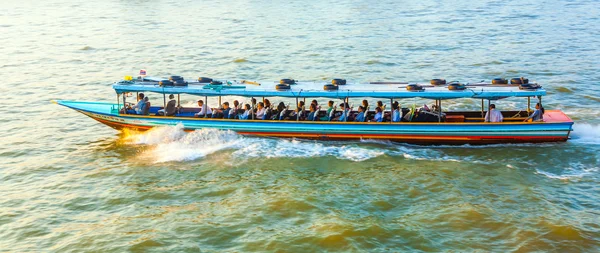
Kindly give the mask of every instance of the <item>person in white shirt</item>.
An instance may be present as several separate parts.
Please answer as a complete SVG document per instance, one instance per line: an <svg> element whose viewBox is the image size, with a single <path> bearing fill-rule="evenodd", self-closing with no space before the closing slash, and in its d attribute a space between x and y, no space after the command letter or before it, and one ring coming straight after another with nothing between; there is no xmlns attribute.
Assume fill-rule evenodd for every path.
<svg viewBox="0 0 600 253"><path fill-rule="evenodd" d="M200 112L194 114L194 117L209 118L212 116L212 111L210 107L201 100L198 100L198 105L200 108Z"/></svg>
<svg viewBox="0 0 600 253"><path fill-rule="evenodd" d="M263 102L259 102L257 106L256 119L261 120L263 120L264 115L265 117L266 109Z"/></svg>
<svg viewBox="0 0 600 253"><path fill-rule="evenodd" d="M501 122L503 121L503 117L500 111L496 110L495 108L495 104L491 104L489 107L489 109L485 116L485 122Z"/></svg>

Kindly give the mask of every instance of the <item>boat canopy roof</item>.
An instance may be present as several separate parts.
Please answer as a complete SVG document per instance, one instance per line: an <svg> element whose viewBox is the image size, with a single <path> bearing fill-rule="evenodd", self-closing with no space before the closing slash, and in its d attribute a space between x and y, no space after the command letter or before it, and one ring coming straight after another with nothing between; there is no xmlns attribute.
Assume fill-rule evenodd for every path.
<svg viewBox="0 0 600 253"><path fill-rule="evenodd" d="M324 81L298 81L287 90L277 90L276 86L279 82L270 81L262 82L250 82L243 80L222 80L223 85L210 85L194 81L185 86L160 86L158 81L164 78L146 78L142 80L122 81L113 84L114 90L119 94L127 92L151 92L169 94L186 94L202 96L232 96L255 97L286 97L313 98L318 97L338 99L348 98L361 98L365 97L394 99L407 98L448 99L467 98L495 100L510 97L521 97L542 96L546 95L546 91L542 88L531 90L520 90L519 86L509 85L495 85L484 83L465 84L466 90L449 90L447 85L435 86L428 84L419 84L425 89L421 91L410 91L405 88L410 83L396 82L359 82L340 85L338 90L329 91L324 89L324 85L332 83Z"/></svg>

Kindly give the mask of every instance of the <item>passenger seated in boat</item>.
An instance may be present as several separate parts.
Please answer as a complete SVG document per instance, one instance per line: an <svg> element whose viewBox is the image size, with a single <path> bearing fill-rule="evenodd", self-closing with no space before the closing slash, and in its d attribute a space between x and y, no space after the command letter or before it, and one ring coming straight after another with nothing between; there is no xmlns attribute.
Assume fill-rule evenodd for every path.
<svg viewBox="0 0 600 253"><path fill-rule="evenodd" d="M142 112L146 102L144 100L144 95L143 93L139 93L138 96L138 101L134 106L128 105L127 105L121 113L132 114L142 114ZM125 92L122 96L126 96Z"/></svg>
<svg viewBox="0 0 600 253"><path fill-rule="evenodd" d="M495 104L491 104L489 107L489 109L485 116L485 122L501 122L503 121L503 117L501 112L495 109Z"/></svg>
<svg viewBox="0 0 600 253"><path fill-rule="evenodd" d="M392 112L392 116L391 121L394 122L400 122L401 120L401 113L400 111L398 102L397 101L393 103L392 107L393 111Z"/></svg>
<svg viewBox="0 0 600 253"><path fill-rule="evenodd" d="M382 110L383 111L385 107L386 106L384 106L382 101L377 101L377 107L381 108Z"/></svg>
<svg viewBox="0 0 600 253"><path fill-rule="evenodd" d="M252 109L250 105L249 104L245 104L245 111L243 113L239 114L238 118L241 120L245 120L249 119L250 114L252 111Z"/></svg>
<svg viewBox="0 0 600 253"><path fill-rule="evenodd" d="M545 113L545 109L539 104L541 103L536 103L535 110L529 117L524 120L524 122L531 121L535 122L538 121L543 121L543 114Z"/></svg>
<svg viewBox="0 0 600 253"><path fill-rule="evenodd" d="M150 105L149 98L150 97L146 96L143 101L144 101L143 109L142 110L141 115L149 115Z"/></svg>
<svg viewBox="0 0 600 253"><path fill-rule="evenodd" d="M356 122L364 122L365 120L365 115L364 108L363 106L359 106L357 110L358 110L358 112L354 120Z"/></svg>
<svg viewBox="0 0 600 253"><path fill-rule="evenodd" d="M265 104L263 102L259 102L257 106L257 110L256 117L257 120L264 120L266 115L266 111Z"/></svg>
<svg viewBox="0 0 600 253"><path fill-rule="evenodd" d="M266 111L265 112L265 116L262 118L266 120L272 118L272 108L273 106L268 99L264 99L264 106Z"/></svg>
<svg viewBox="0 0 600 253"><path fill-rule="evenodd" d="M309 109L308 120L309 121L315 121L318 116L318 109L316 104L312 103L311 104Z"/></svg>
<svg viewBox="0 0 600 253"><path fill-rule="evenodd" d="M347 121L349 114L352 109L352 108L349 107L348 103L341 103L339 106L342 113L339 117L335 118L339 121Z"/></svg>
<svg viewBox="0 0 600 253"><path fill-rule="evenodd" d="M214 112L213 110L212 118L225 118L226 115L229 115L229 113L231 110L231 109L228 102L224 102L222 105L222 108L218 109L217 108Z"/></svg>
<svg viewBox="0 0 600 253"><path fill-rule="evenodd" d="M194 114L194 117L205 118L210 118L212 115L212 111L210 107L206 104L204 104L203 100L198 100L198 106L200 107L200 111L198 113Z"/></svg>
<svg viewBox="0 0 600 253"><path fill-rule="evenodd" d="M292 111L286 119L295 120L295 119L304 120L304 105L305 105L304 101L299 101L298 103L298 107L293 111Z"/></svg>
<svg viewBox="0 0 600 253"><path fill-rule="evenodd" d="M321 121L329 121L333 115L331 115L335 112L334 101L330 101L332 100L328 101L328 108L326 112L325 116L320 118Z"/></svg>
<svg viewBox="0 0 600 253"><path fill-rule="evenodd" d="M382 122L383 120L383 118L382 109L379 107L374 108L376 109L376 113L373 119L374 122Z"/></svg>
<svg viewBox="0 0 600 253"><path fill-rule="evenodd" d="M233 108L230 109L228 115L227 119L235 119L238 114L239 106L239 102L236 100L234 100L233 103Z"/></svg>
<svg viewBox="0 0 600 253"><path fill-rule="evenodd" d="M286 110L287 109L284 102L280 102L277 107L275 113L274 111L272 119L277 120L281 120L284 118Z"/></svg>
<svg viewBox="0 0 600 253"><path fill-rule="evenodd" d="M173 94L172 94L170 95L169 96L169 101L167 104L165 109L158 110L158 111L156 115L164 116L162 115L168 116L172 116L176 114L177 112L178 107L176 103L177 103ZM166 114L165 112L166 110Z"/></svg>

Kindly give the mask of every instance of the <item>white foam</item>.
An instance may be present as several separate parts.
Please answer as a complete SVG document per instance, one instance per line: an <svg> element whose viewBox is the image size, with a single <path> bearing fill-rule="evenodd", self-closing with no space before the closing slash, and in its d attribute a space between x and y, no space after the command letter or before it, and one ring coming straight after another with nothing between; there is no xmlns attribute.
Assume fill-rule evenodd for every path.
<svg viewBox="0 0 600 253"><path fill-rule="evenodd" d="M276 140L270 139L260 139L232 153L236 157L264 157L268 158L295 157L312 157L333 156L339 159L343 159L355 161L362 161L382 155L384 152L380 150L367 149L352 145L344 145L340 146L328 145L314 141L305 141L281 139Z"/></svg>
<svg viewBox="0 0 600 253"><path fill-rule="evenodd" d="M572 126L574 130L571 135L573 141L589 144L600 144L600 125L594 125L586 123L577 123Z"/></svg>
<svg viewBox="0 0 600 253"><path fill-rule="evenodd" d="M544 175L549 178L563 180L578 180L590 175L592 175L600 169L597 167L587 167L581 163L575 163L566 168L562 174L557 174L538 169L536 169L536 174Z"/></svg>
<svg viewBox="0 0 600 253"><path fill-rule="evenodd" d="M233 158L244 161L250 158L276 158L289 157L294 158L332 156L341 159L355 161L364 161L384 154L385 152L379 149L373 149L360 147L354 144L345 145L328 142L320 142L307 140L258 138L247 138L232 131L226 131L214 129L203 129L188 133L184 132L184 125L180 125L155 128L146 132L131 135L125 138L126 143L137 145L150 145L151 147L142 153L143 158L157 163L173 161L188 161L201 158L219 151L228 150L235 150L230 154Z"/></svg>

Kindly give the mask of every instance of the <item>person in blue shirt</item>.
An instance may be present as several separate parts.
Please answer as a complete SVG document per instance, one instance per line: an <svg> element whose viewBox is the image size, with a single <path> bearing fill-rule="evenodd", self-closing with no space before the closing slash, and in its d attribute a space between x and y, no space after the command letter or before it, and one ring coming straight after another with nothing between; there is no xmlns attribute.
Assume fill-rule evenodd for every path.
<svg viewBox="0 0 600 253"><path fill-rule="evenodd" d="M363 106L359 106L357 110L358 110L358 112L355 118L355 122L363 122L365 121L365 117L364 108Z"/></svg>
<svg viewBox="0 0 600 253"><path fill-rule="evenodd" d="M349 107L348 103L341 103L339 106L342 111L342 113L340 117L339 116L338 121L347 121L347 119L348 115L351 110Z"/></svg>
<svg viewBox="0 0 600 253"><path fill-rule="evenodd" d="M238 118L241 120L247 120L249 118L250 114L252 111L252 109L250 105L249 104L245 104L245 109L244 113L240 114L238 114Z"/></svg>
<svg viewBox="0 0 600 253"><path fill-rule="evenodd" d="M228 102L224 102L222 105L222 108L214 110L212 116L212 118L224 118L228 117L229 113L231 109Z"/></svg>
<svg viewBox="0 0 600 253"><path fill-rule="evenodd" d="M316 116L318 116L317 113L318 113L316 104L312 103L311 102L309 109L310 111L308 115L308 121L314 121Z"/></svg>
<svg viewBox="0 0 600 253"><path fill-rule="evenodd" d="M380 107L376 107L376 113L374 117L373 121L377 122L381 122L383 121L383 117L382 110Z"/></svg>
<svg viewBox="0 0 600 253"><path fill-rule="evenodd" d="M543 115L545 112L544 108L542 107L540 103L537 103L535 107L536 109L533 114L532 114L527 118L523 121L526 122L530 120L530 119L535 122L536 121L543 121Z"/></svg>
<svg viewBox="0 0 600 253"><path fill-rule="evenodd" d="M396 100L392 107L393 108L391 121L394 122L400 122L401 120L401 114L400 110L399 105Z"/></svg>

